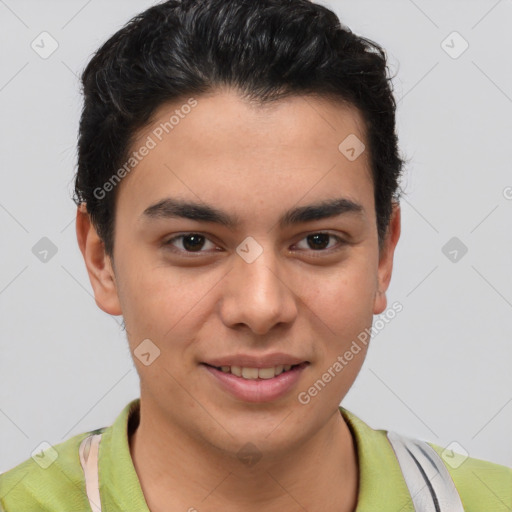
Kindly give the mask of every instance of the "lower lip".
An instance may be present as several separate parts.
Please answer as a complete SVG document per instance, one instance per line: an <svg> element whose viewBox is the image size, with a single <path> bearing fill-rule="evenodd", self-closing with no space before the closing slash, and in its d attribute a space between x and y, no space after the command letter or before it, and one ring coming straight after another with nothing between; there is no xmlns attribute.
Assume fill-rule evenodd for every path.
<svg viewBox="0 0 512 512"><path fill-rule="evenodd" d="M245 379L232 374L223 372L211 366L205 364L201 364L211 375L215 377L222 387L238 399L249 402L266 402L278 399L290 392L297 383L308 363L302 363L279 375L270 379Z"/></svg>

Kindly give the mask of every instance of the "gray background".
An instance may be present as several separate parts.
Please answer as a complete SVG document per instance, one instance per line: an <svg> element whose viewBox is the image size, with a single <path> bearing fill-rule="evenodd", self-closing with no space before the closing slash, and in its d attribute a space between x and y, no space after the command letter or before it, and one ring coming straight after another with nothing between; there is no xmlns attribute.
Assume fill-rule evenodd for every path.
<svg viewBox="0 0 512 512"><path fill-rule="evenodd" d="M398 104L397 119L402 151L411 160L403 184L406 192L402 201L403 226L388 300L401 302L404 310L374 338L366 363L343 405L375 428L390 429L445 446L455 440L472 456L512 466L512 390L510 321L512 310L512 187L510 159L512 115L512 0L449 1L416 0L374 1L326 1L352 30L381 44L387 51ZM0 33L3 63L0 68L1 148L0 227L1 231L0 302L0 473L26 459L43 440L55 445L75 434L111 424L124 405L138 395L138 380L118 317L109 317L96 306L74 231L75 206L70 198L76 159L76 137L81 104L77 77L95 49L134 15L152 4L148 1L54 1L0 0ZM60 46L44 60L30 46L42 31L48 31ZM44 263L31 250L45 236L58 248ZM470 44L457 59L463 41L452 36L442 43L455 30ZM451 248L441 250L452 237L456 237L457 261ZM469 249L462 257L461 242Z"/></svg>

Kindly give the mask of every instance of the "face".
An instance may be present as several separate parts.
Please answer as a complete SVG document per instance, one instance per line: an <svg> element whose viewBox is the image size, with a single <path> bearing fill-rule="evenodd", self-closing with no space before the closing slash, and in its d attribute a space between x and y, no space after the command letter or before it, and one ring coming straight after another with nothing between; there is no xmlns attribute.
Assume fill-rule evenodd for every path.
<svg viewBox="0 0 512 512"><path fill-rule="evenodd" d="M351 160L338 147L349 135L365 141L363 122L357 110L323 99L296 96L262 108L245 103L235 92L225 90L196 98L194 108L183 108L187 101L161 107L150 127L140 132L132 150L153 146L118 186L113 263L105 256L93 227L87 223L85 214L78 214L78 235L99 306L107 313L124 316L128 339L140 380L143 406L160 424L235 454L249 440L261 450L277 452L299 445L329 422L357 376L368 348L357 337L372 325L372 316L384 312L394 250L400 231L399 208L395 208L387 241L379 253L373 188L367 150ZM181 113L167 132L161 129L177 109ZM345 356L356 341L359 349L349 361Z"/></svg>

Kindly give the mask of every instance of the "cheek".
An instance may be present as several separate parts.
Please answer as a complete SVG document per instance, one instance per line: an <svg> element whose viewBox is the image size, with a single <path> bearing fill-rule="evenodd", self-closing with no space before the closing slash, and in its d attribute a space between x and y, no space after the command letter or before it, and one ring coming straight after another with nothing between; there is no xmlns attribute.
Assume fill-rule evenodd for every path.
<svg viewBox="0 0 512 512"><path fill-rule="evenodd" d="M345 340L347 335L358 332L368 326L368 322L372 322L374 300L376 289L376 265L369 259L361 258L346 265L333 269L327 274L320 276L311 274L307 277L302 276L304 295L306 304L317 316L319 320L323 321L335 336L340 336Z"/></svg>
<svg viewBox="0 0 512 512"><path fill-rule="evenodd" d="M326 383L317 397L311 399L309 413L323 415L326 404L340 404L355 380L365 359L370 339L368 333L372 324L375 287L375 271L370 263L366 265L361 262L357 265L351 266L332 274L329 279L315 280L318 284L309 296L307 307L302 310L309 316L314 337L312 346L316 363L312 369L311 378L304 384L308 388L301 391L317 393L319 381ZM310 310L315 314L310 316Z"/></svg>
<svg viewBox="0 0 512 512"><path fill-rule="evenodd" d="M178 269L161 262L157 264L153 261L136 265L135 257L130 269L125 267L122 277L123 285L120 291L120 300L130 342L135 345L145 338L152 339L162 349L172 341L174 349L179 349L178 343L184 348L188 343L186 339L190 336L191 320L196 325L202 324L205 320L208 297L223 274L218 272L201 273L197 269Z"/></svg>

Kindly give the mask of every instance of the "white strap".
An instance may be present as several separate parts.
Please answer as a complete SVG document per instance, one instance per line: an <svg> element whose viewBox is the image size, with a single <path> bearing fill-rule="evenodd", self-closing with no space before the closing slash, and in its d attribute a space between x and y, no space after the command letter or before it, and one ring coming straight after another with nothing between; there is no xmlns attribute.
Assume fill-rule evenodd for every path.
<svg viewBox="0 0 512 512"><path fill-rule="evenodd" d="M80 462L85 476L86 493L89 500L90 505L93 512L101 512L101 503L99 489L98 466L98 456L99 446L102 436L100 433L95 435L90 435L81 442L79 449Z"/></svg>
<svg viewBox="0 0 512 512"><path fill-rule="evenodd" d="M387 436L394 450L403 474L407 486L411 495L414 507L416 512L464 512L463 506L454 483L442 459L432 447L423 441L402 436L394 432L388 432Z"/></svg>

